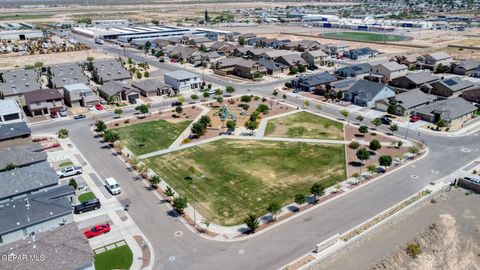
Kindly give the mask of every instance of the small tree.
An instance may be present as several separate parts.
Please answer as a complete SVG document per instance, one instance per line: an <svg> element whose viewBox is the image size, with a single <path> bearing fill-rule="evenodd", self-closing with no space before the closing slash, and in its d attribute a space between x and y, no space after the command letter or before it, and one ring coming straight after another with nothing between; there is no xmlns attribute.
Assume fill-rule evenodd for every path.
<svg viewBox="0 0 480 270"><path fill-rule="evenodd" d="M376 118L372 120L371 123L377 127L381 125L382 123L381 119L380 118Z"/></svg>
<svg viewBox="0 0 480 270"><path fill-rule="evenodd" d="M382 147L380 142L379 141L374 139L374 140L371 141L369 145L369 149L373 151L377 151L378 150L382 148L380 147Z"/></svg>
<svg viewBox="0 0 480 270"><path fill-rule="evenodd" d="M229 131L234 131L236 127L236 121L232 120L228 120L226 123L226 125Z"/></svg>
<svg viewBox="0 0 480 270"><path fill-rule="evenodd" d="M111 105L117 102L117 97L115 96L108 96L106 100L107 102L107 104Z"/></svg>
<svg viewBox="0 0 480 270"><path fill-rule="evenodd" d="M76 189L77 191L78 185L75 179L73 178L72 177L69 181L69 185L73 187L75 191Z"/></svg>
<svg viewBox="0 0 480 270"><path fill-rule="evenodd" d="M103 137L104 141L111 143L113 143L118 140L120 139L120 135L116 132L112 130L105 130L103 134Z"/></svg>
<svg viewBox="0 0 480 270"><path fill-rule="evenodd" d="M184 111L183 110L182 106L178 106L175 108L175 112L178 114L180 114Z"/></svg>
<svg viewBox="0 0 480 270"><path fill-rule="evenodd" d="M150 75L148 71L145 71L143 75L143 77L148 78L149 78L149 74Z"/></svg>
<svg viewBox="0 0 480 270"><path fill-rule="evenodd" d="M251 213L244 219L244 222L247 226L249 230L250 233L255 233L256 229L258 229L258 228L260 224L259 220L256 215L255 215Z"/></svg>
<svg viewBox="0 0 480 270"><path fill-rule="evenodd" d="M386 172L388 166L391 166L392 164L393 159L392 158L390 155L384 155L379 157L379 162L380 166L384 166Z"/></svg>
<svg viewBox="0 0 480 270"><path fill-rule="evenodd" d="M205 134L206 130L205 126L201 123L199 122L197 122L192 125L191 130L192 133L198 136L203 136Z"/></svg>
<svg viewBox="0 0 480 270"><path fill-rule="evenodd" d="M447 120L443 119L440 119L436 124L438 128L443 128L448 127L449 124Z"/></svg>
<svg viewBox="0 0 480 270"><path fill-rule="evenodd" d="M282 97L285 102L287 98L287 95L285 94L283 94Z"/></svg>
<svg viewBox="0 0 480 270"><path fill-rule="evenodd" d="M313 184L310 190L311 192L315 197L315 202L317 202L319 197L325 194L325 189L323 185L317 182Z"/></svg>
<svg viewBox="0 0 480 270"><path fill-rule="evenodd" d="M0 170L2 172L13 170L17 167L15 164L10 162L9 164L8 162L2 170Z"/></svg>
<svg viewBox="0 0 480 270"><path fill-rule="evenodd" d="M164 192L165 196L167 196L167 201L171 202L173 197L175 196L175 192L172 190L170 186L167 186L167 187Z"/></svg>
<svg viewBox="0 0 480 270"><path fill-rule="evenodd" d="M115 109L114 112L119 118L123 112L123 110L121 109Z"/></svg>
<svg viewBox="0 0 480 270"><path fill-rule="evenodd" d="M238 44L242 46L245 45L245 38L243 37L239 37L238 40Z"/></svg>
<svg viewBox="0 0 480 270"><path fill-rule="evenodd" d="M139 79L141 79L143 75L141 75L143 74L139 71L136 72L136 77Z"/></svg>
<svg viewBox="0 0 480 270"><path fill-rule="evenodd" d="M101 120L97 120L95 124L96 130L97 132L101 132L102 133L107 129L107 125L102 121Z"/></svg>
<svg viewBox="0 0 480 270"><path fill-rule="evenodd" d="M357 121L362 122L364 119L364 117L360 115L359 114L356 118Z"/></svg>
<svg viewBox="0 0 480 270"><path fill-rule="evenodd" d="M217 97L216 100L219 104L222 104L224 100L223 99L222 97Z"/></svg>
<svg viewBox="0 0 480 270"><path fill-rule="evenodd" d="M300 209L301 205L305 203L306 197L304 194L296 194L294 198L294 202L298 205L297 206L298 211L300 211Z"/></svg>
<svg viewBox="0 0 480 270"><path fill-rule="evenodd" d="M203 97L206 98L210 97L210 94L206 91L204 92L203 93Z"/></svg>
<svg viewBox="0 0 480 270"><path fill-rule="evenodd" d="M269 108L266 104L261 104L257 107L256 111L257 111L261 113L268 114Z"/></svg>
<svg viewBox="0 0 480 270"><path fill-rule="evenodd" d="M182 215L185 208L187 208L188 204L187 199L182 197L176 197L175 199L174 197L173 203L172 205L176 212Z"/></svg>
<svg viewBox="0 0 480 270"><path fill-rule="evenodd" d="M69 136L69 130L64 128L60 129L59 129L57 133L59 138L64 139L64 138L68 138Z"/></svg>
<svg viewBox="0 0 480 270"><path fill-rule="evenodd" d="M150 176L149 181L150 183L152 188L157 189L158 187L158 185L161 181L160 177L157 175L155 175L151 177Z"/></svg>
<svg viewBox="0 0 480 270"><path fill-rule="evenodd" d="M277 89L274 89L273 93L271 94L276 98L278 94L278 93Z"/></svg>
<svg viewBox="0 0 480 270"><path fill-rule="evenodd" d="M276 216L281 212L281 207L279 203L275 201L276 202L271 202L268 206L266 210L271 213L273 220L276 220Z"/></svg>
<svg viewBox="0 0 480 270"><path fill-rule="evenodd" d="M245 103L249 103L252 99L253 98L249 95L242 95L240 99L241 101Z"/></svg>
<svg viewBox="0 0 480 270"><path fill-rule="evenodd" d="M147 53L151 47L152 45L151 41L147 41L145 44L145 54L147 54Z"/></svg>
<svg viewBox="0 0 480 270"><path fill-rule="evenodd" d="M389 126L389 130L393 133L398 131L399 130L398 125L394 124L393 124Z"/></svg>
<svg viewBox="0 0 480 270"><path fill-rule="evenodd" d="M360 161L360 174L361 176L361 171L363 166L363 162L369 159L370 157L370 152L365 148L361 148L357 150L356 155L357 157Z"/></svg>
<svg viewBox="0 0 480 270"><path fill-rule="evenodd" d="M198 122L202 124L205 128L209 126L211 124L211 120L209 116L207 115L205 115L201 117Z"/></svg>
<svg viewBox="0 0 480 270"><path fill-rule="evenodd" d="M365 134L368 133L368 127L364 125L363 125L358 128L360 129L358 129L361 134Z"/></svg>
<svg viewBox="0 0 480 270"><path fill-rule="evenodd" d="M356 141L351 141L353 142L349 143L349 148L354 149L358 149L360 146L360 144Z"/></svg>
<svg viewBox="0 0 480 270"><path fill-rule="evenodd" d="M348 117L350 113L349 112L348 110L342 110L341 113L345 120L345 122L346 120L349 126L349 124Z"/></svg>
<svg viewBox="0 0 480 270"><path fill-rule="evenodd" d="M376 173L377 171L377 166L373 165L369 165L367 168L367 171L371 174Z"/></svg>
<svg viewBox="0 0 480 270"><path fill-rule="evenodd" d="M304 107L308 108L310 105L310 101L307 99L305 99L304 102Z"/></svg>
<svg viewBox="0 0 480 270"><path fill-rule="evenodd" d="M398 142L397 140L397 148L401 148L403 145L403 141L399 140Z"/></svg>
<svg viewBox="0 0 480 270"><path fill-rule="evenodd" d="M225 90L227 93L232 94L234 91L235 93L235 88L233 86L229 85L225 88Z"/></svg>
<svg viewBox="0 0 480 270"><path fill-rule="evenodd" d="M193 94L189 97L193 100L197 100L199 98L197 94Z"/></svg>
<svg viewBox="0 0 480 270"><path fill-rule="evenodd" d="M205 225L206 229L207 234L209 231L209 227L211 223L209 219L203 219L201 223L204 225Z"/></svg>
<svg viewBox="0 0 480 270"><path fill-rule="evenodd" d="M141 105L135 107L135 110L138 111L143 114L144 117L149 111L149 106L145 104L141 104Z"/></svg>
<svg viewBox="0 0 480 270"><path fill-rule="evenodd" d="M246 122L245 125L246 128L251 131L252 135L253 133L253 132L257 127L257 122L255 121L250 120Z"/></svg>
<svg viewBox="0 0 480 270"><path fill-rule="evenodd" d="M289 70L291 75L295 75L295 74L299 73L299 68L296 66L291 66Z"/></svg>

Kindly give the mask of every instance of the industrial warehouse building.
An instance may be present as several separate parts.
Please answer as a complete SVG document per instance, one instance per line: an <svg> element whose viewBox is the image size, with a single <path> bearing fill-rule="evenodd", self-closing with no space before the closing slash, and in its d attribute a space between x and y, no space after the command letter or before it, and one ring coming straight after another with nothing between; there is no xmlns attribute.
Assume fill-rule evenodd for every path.
<svg viewBox="0 0 480 270"><path fill-rule="evenodd" d="M0 31L0 41L10 41L25 40L42 38L43 36L43 32L39 30L10 30L8 31Z"/></svg>

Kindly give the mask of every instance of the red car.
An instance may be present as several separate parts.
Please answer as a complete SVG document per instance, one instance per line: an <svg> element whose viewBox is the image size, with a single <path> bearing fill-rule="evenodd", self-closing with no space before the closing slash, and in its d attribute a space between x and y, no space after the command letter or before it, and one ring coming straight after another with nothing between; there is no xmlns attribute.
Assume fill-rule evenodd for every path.
<svg viewBox="0 0 480 270"><path fill-rule="evenodd" d="M416 122L422 120L421 116L417 115L412 115L410 118L410 122Z"/></svg>
<svg viewBox="0 0 480 270"><path fill-rule="evenodd" d="M85 231L85 233L84 233L87 238L91 238L97 236L110 232L111 229L109 224L108 223L106 224L98 225L89 230Z"/></svg>
<svg viewBox="0 0 480 270"><path fill-rule="evenodd" d="M100 104L96 104L95 107L96 110L103 110L104 109L102 105Z"/></svg>

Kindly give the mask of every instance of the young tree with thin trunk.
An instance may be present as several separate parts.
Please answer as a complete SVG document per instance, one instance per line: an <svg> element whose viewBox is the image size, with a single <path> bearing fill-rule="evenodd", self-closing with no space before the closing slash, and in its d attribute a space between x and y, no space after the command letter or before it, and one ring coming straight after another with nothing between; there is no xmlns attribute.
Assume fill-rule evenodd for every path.
<svg viewBox="0 0 480 270"><path fill-rule="evenodd" d="M274 219L275 221L277 216L281 211L281 207L279 203L277 202L273 202L269 204L266 210L271 213L273 221Z"/></svg>
<svg viewBox="0 0 480 270"><path fill-rule="evenodd" d="M348 125L349 125L349 121L348 118L349 114L350 114L348 110L342 110L341 113Z"/></svg>
<svg viewBox="0 0 480 270"><path fill-rule="evenodd" d="M260 225L260 224L259 220L257 216L251 213L244 219L244 222L247 226L249 230L249 232L253 234Z"/></svg>
<svg viewBox="0 0 480 270"><path fill-rule="evenodd" d="M320 196L324 195L325 191L325 189L323 185L319 183L314 183L311 188L310 190L311 192L315 197L315 202L317 202Z"/></svg>
<svg viewBox="0 0 480 270"><path fill-rule="evenodd" d="M370 157L370 152L365 148L361 148L357 150L356 155L357 157L360 161L360 177L361 175L362 169L364 161L368 160Z"/></svg>
<svg viewBox="0 0 480 270"><path fill-rule="evenodd" d="M297 204L297 208L299 212L300 211L301 205L305 203L306 200L306 196L303 194L296 194L294 198L294 202Z"/></svg>

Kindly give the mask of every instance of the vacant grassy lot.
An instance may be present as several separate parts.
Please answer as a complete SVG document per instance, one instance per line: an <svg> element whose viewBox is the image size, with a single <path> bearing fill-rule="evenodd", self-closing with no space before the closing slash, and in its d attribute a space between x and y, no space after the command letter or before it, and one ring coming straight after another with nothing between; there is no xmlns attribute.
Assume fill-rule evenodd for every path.
<svg viewBox="0 0 480 270"><path fill-rule="evenodd" d="M133 260L133 255L131 250L128 245L124 245L95 255L95 262L94 262L96 270L103 270L124 269L129 269L132 264Z"/></svg>
<svg viewBox="0 0 480 270"><path fill-rule="evenodd" d="M121 140L124 142L126 147L136 155L141 155L163 149L168 148L192 121L182 121L177 123L173 123L163 120L154 121L136 124L129 126L116 129L120 135Z"/></svg>
<svg viewBox="0 0 480 270"><path fill-rule="evenodd" d="M343 124L339 122L325 118L306 112L301 112L279 118L273 119L268 121L265 133L265 136L274 137L306 138L313 139L331 139L342 140L344 139L343 130Z"/></svg>
<svg viewBox="0 0 480 270"><path fill-rule="evenodd" d="M214 142L163 155L149 158L146 163L181 195L187 197L190 202L194 201L195 208L204 216L219 224L228 225L240 224L246 215L251 212L259 215L267 213L266 208L272 201L277 201L283 205L293 201L294 195L298 193L308 194L312 183L321 182L326 188L345 178L345 158L343 145L327 145L292 142L251 141L237 140L220 140Z"/></svg>
<svg viewBox="0 0 480 270"><path fill-rule="evenodd" d="M325 33L321 35L324 37L353 40L362 41L371 41L380 42L387 41L385 42L394 41L403 41L408 39L408 37L398 35L380 34L376 33L356 32L332 32L328 33Z"/></svg>

